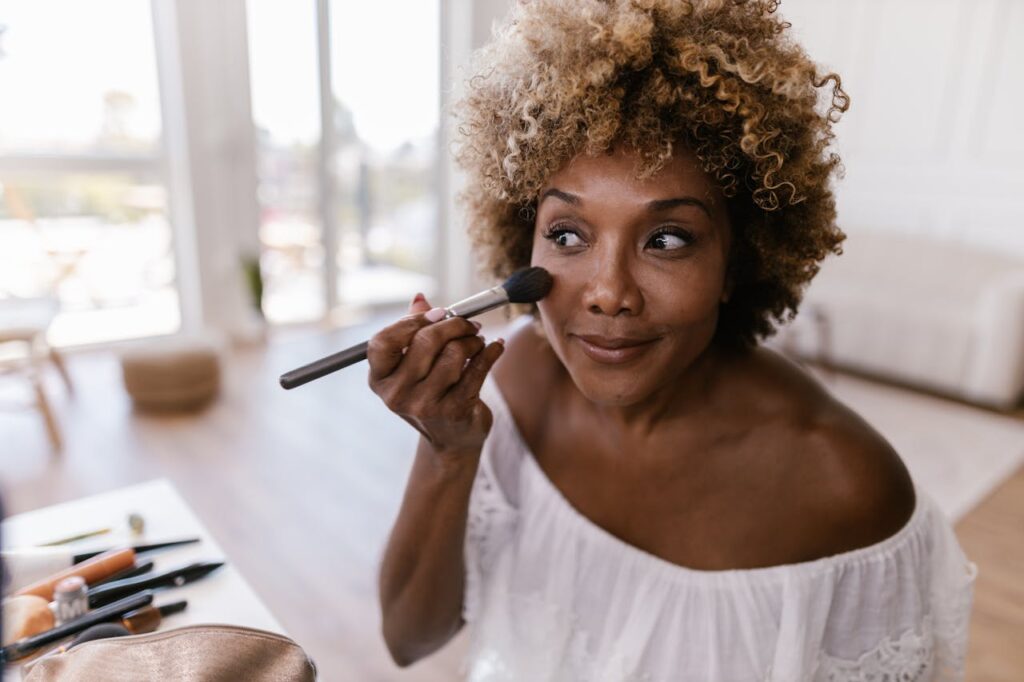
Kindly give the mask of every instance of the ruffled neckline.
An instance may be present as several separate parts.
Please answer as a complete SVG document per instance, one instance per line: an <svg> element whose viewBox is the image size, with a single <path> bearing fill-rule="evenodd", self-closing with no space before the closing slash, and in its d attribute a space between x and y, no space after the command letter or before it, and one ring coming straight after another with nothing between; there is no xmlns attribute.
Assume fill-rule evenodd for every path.
<svg viewBox="0 0 1024 682"><path fill-rule="evenodd" d="M753 582L772 582L799 577L807 578L834 570L883 559L898 551L919 533L934 503L914 480L915 506L911 516L900 529L888 537L874 544L822 558L801 562L754 568L732 569L696 569L672 562L629 543L606 530L577 509L545 473L519 430L504 395L493 376L489 374L487 381L517 446L521 450L528 473L553 502L553 510L578 528L581 534L639 562L646 563L651 571L673 582L734 585L739 582L746 584Z"/></svg>

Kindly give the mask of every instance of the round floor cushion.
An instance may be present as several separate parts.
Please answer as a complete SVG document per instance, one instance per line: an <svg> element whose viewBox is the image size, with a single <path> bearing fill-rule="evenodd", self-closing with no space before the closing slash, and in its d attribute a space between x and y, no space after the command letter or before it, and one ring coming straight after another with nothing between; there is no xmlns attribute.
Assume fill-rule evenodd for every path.
<svg viewBox="0 0 1024 682"><path fill-rule="evenodd" d="M178 410L193 410L203 406L218 394L220 383L220 365L218 348L212 342L202 339L177 339L146 344L122 353L121 360L125 388L137 407L147 410L171 411Z"/></svg>

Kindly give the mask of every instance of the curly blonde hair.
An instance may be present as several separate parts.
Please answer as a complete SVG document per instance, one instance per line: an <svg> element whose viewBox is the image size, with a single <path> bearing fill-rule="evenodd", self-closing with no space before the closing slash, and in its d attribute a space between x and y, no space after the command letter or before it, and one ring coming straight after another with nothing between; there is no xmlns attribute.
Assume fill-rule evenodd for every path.
<svg viewBox="0 0 1024 682"><path fill-rule="evenodd" d="M844 234L838 228L830 177L841 171L839 157L827 149L834 136L831 126L850 105L837 74L822 72L787 34L788 24L776 15L777 0L521 0L492 42L477 54L477 71L456 111L460 120L457 159L469 176L462 198L468 211L470 234L483 271L502 279L530 262L537 195L550 176L579 154L598 155L622 144L639 155L638 178L648 177L664 166L678 144L690 149L727 198L734 242L729 264L730 298L721 306L716 341L746 347L775 332L775 323L794 317L805 287L829 253L839 254Z"/></svg>

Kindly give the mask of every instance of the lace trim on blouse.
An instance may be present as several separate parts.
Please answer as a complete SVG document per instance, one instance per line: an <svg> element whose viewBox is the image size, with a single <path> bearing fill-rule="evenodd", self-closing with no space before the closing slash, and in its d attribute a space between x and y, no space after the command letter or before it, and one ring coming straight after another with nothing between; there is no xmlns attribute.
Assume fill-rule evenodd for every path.
<svg viewBox="0 0 1024 682"><path fill-rule="evenodd" d="M962 583L949 593L930 595L931 608L914 627L887 637L855 659L831 656L823 651L817 655L813 682L954 682L963 679L968 626L977 567L969 561ZM904 527L880 543L830 557L789 565L754 569L706 571L688 568L663 560L617 538L579 513L546 476L524 442L493 379L488 377L490 405L495 412L494 429L502 430L502 442L515 442L525 464L549 494L555 495L561 511L570 515L590 537L621 545L620 549L644 555L666 576L690 580L718 581L756 577L775 578L796 570L804 575L890 555L923 521L925 514L920 489L915 510ZM466 591L463 614L467 623L476 619L480 612L483 588L482 580L515 530L519 511L508 502L497 481L490 456L482 460L472 494L467 526L466 561ZM632 667L627 655L614 656L601 671L595 670L588 644L592 637L576 615L530 595L504 594L515 601L537 601L532 613L545 616L533 626L554 632L567 625L573 633L563 649L550 654L567 657L575 679L641 682L669 682L668 678L655 677ZM503 665L485 650L478 650L468 672L470 679L503 680L512 678L502 674ZM768 682L784 682L769 669L762 679Z"/></svg>

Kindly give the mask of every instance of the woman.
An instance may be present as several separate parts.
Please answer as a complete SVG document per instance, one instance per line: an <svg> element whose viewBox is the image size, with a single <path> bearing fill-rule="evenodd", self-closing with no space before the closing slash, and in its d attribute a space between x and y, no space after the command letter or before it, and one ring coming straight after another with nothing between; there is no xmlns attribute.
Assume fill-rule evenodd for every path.
<svg viewBox="0 0 1024 682"><path fill-rule="evenodd" d="M555 285L507 341L485 342L470 320L445 320L419 295L406 317L373 337L369 350L371 387L422 435L403 504L380 568L384 637L397 663L408 664L444 645L467 621L473 629L468 674L471 680L922 680L962 678L973 573L944 518L882 437L795 365L756 344L797 308L802 290L841 241L829 184L839 159L827 151L833 123L849 104L836 74L824 74L791 42L772 2L633 0L533 0L517 5L510 22L487 49L463 107L461 161L469 173L468 202L477 248L498 278L530 263L549 270Z"/></svg>

